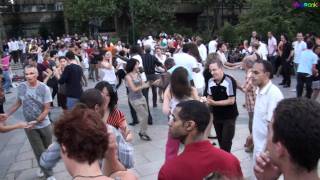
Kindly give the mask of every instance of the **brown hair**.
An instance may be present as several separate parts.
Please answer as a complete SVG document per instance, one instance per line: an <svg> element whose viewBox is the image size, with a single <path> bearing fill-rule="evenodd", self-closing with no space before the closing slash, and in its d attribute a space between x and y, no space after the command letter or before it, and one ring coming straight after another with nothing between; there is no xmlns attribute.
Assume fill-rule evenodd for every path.
<svg viewBox="0 0 320 180"><path fill-rule="evenodd" d="M84 104L78 104L73 110L62 115L55 125L54 128L54 133L57 138L57 141L59 144L64 146L68 157L77 161L78 162L87 162L91 164L95 161L103 158L108 146L108 135L106 126L101 120L101 116L96 112L90 109Z"/></svg>

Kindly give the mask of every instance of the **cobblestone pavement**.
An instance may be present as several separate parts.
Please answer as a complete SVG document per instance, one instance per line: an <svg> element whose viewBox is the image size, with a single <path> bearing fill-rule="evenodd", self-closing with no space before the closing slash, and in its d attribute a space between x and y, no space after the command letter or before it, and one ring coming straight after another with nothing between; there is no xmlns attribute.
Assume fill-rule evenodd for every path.
<svg viewBox="0 0 320 180"><path fill-rule="evenodd" d="M154 122L153 126L149 126L149 133L153 141L149 142L141 141L138 137L137 133L140 126L130 127L136 134L133 144L135 151L135 168L131 170L134 171L141 180L152 180L157 179L157 175L160 168L164 161L165 146L168 129L166 117L162 114L160 102L157 108L151 108L151 110ZM13 180L32 180L37 179L36 174L38 166L29 143L23 130L16 130L11 132L0 134L0 179ZM240 114L237 120L235 137L233 138L232 152L241 162L242 171L247 180L252 176L252 154L245 153L243 145L248 134L248 127L247 113L242 106L244 103L244 94L238 91L237 97L238 107ZM126 115L128 123L131 121L124 85L123 84L119 90L119 107ZM61 160L54 169L55 176L57 180L66 180L71 179L66 170L62 161ZM241 70L226 71L235 77L238 81L243 82L244 78L244 72ZM9 124L23 120L23 116L20 108L9 120ZM15 94L15 88L13 92L7 96L7 101L5 105L5 109L12 105L16 99ZM56 120L61 112L58 108L53 108L51 112L51 117ZM289 90L291 89L281 89L285 96L286 97L294 97L296 93ZM280 82L280 78L277 77L273 80L276 85ZM90 82L88 87L93 87L95 83ZM293 79L293 87L295 87L295 79Z"/></svg>

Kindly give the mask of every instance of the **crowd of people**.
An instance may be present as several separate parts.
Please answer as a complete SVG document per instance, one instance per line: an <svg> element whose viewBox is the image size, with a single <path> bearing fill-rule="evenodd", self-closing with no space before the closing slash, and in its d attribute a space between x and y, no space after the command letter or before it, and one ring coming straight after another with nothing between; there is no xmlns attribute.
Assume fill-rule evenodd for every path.
<svg viewBox="0 0 320 180"><path fill-rule="evenodd" d="M2 80L0 95L0 132L6 132L16 129L24 129L40 168L38 176L43 176L49 180L55 180L52 169L61 158L73 179L138 179L129 169L134 168L132 142L134 135L128 126L140 125L138 136L142 141L152 141L148 128L153 122L149 102L149 87L152 93L152 104L154 108L160 104L169 126L165 152L165 161L159 172L158 179L244 179L239 161L231 152L238 114L237 95L238 90L245 94L245 107L248 112L248 127L250 133L244 146L246 152L253 152L254 167L252 171L257 179L274 179L283 174L285 179L294 179L298 177L309 179L319 179L317 172L317 164L320 157L320 104L316 101L320 91L320 36L298 33L295 41L291 44L286 34L280 34L279 43L271 31L267 33L267 43L263 42L260 34L253 30L251 37L236 48L232 49L230 44L222 41L216 36L206 45L200 36L188 38L178 34L171 35L161 32L155 39L149 36L130 46L120 41L114 44L106 39L96 40L77 35L43 39L11 39L3 44L1 64ZM22 63L25 81L16 88L17 96L16 102L4 111L5 95L11 93L10 63ZM279 84L286 88L291 87L291 76L296 74L297 84L296 89L297 97L285 99L279 87L272 82L273 75L283 75L283 81ZM125 85L132 122L128 123L123 112L118 107L118 98L118 89ZM11 125L6 122L21 107L25 121ZM238 78L226 73L225 69L243 69L245 80L242 85ZM54 122L49 116L51 108L60 106L63 110L58 120ZM89 81L96 83L94 87L84 90ZM217 138L218 145L209 141L210 138ZM182 153L178 154L181 143L185 147ZM216 133L216 137L212 137L211 131L212 126ZM302 98L304 89L306 98ZM53 134L57 139L52 141Z"/></svg>

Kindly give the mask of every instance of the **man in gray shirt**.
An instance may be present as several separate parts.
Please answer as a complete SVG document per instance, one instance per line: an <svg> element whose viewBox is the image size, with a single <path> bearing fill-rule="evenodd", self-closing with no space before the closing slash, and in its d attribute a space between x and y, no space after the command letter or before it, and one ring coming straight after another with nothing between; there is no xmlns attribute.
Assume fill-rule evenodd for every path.
<svg viewBox="0 0 320 180"><path fill-rule="evenodd" d="M29 65L25 67L25 77L27 81L20 84L17 89L17 101L13 106L9 108L6 118L10 116L15 112L22 106L23 115L25 119L31 127L25 130L28 139L30 143L39 165L39 160L41 155L47 148L52 142L52 130L51 123L48 116L52 99L49 87L43 83L37 80L38 72L35 66ZM54 179L52 169L45 169L41 168L42 171L46 177L46 178L51 180ZM42 173L38 173L38 176L42 176Z"/></svg>

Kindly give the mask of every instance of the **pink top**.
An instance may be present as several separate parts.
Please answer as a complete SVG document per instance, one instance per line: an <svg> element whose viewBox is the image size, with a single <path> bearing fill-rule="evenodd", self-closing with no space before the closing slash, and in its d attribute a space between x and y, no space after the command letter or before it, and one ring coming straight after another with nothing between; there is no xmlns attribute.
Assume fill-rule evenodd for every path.
<svg viewBox="0 0 320 180"><path fill-rule="evenodd" d="M3 71L5 71L9 70L10 58L9 54L8 56L3 57L1 63L2 61L2 67Z"/></svg>

